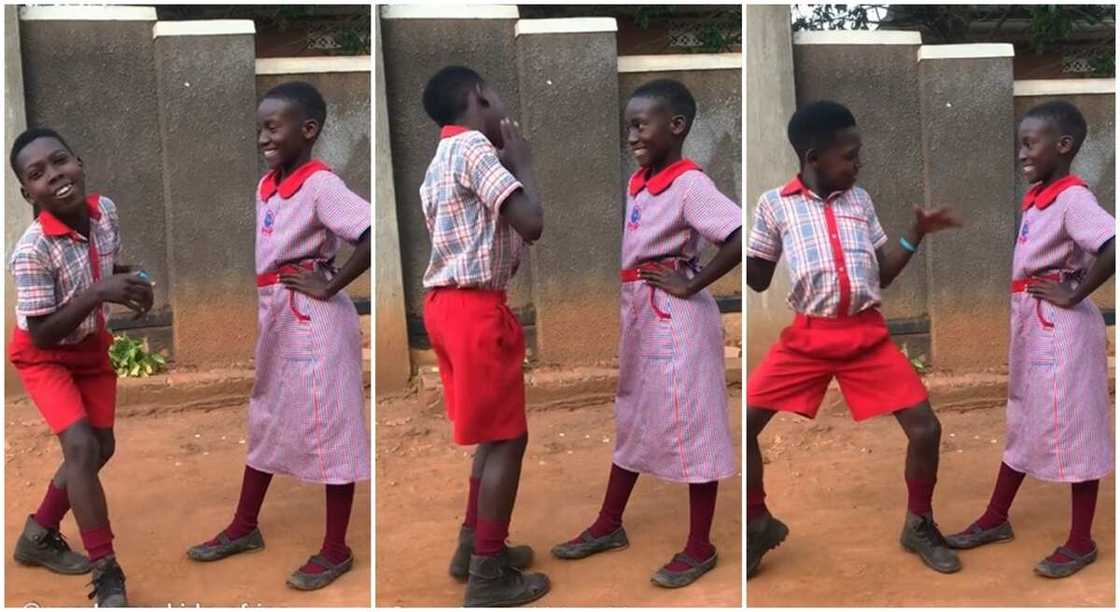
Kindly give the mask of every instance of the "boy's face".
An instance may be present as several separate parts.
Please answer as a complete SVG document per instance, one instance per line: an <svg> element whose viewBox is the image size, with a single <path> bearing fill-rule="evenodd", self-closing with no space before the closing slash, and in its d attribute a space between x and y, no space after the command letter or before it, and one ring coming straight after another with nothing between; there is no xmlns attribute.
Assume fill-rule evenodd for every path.
<svg viewBox="0 0 1120 612"><path fill-rule="evenodd" d="M1072 135L1061 136L1054 123L1043 118L1027 117L1020 123L1018 131L1018 156L1024 176L1029 184L1048 178L1055 170L1063 156L1067 155L1072 151L1073 141Z"/></svg>
<svg viewBox="0 0 1120 612"><path fill-rule="evenodd" d="M859 154L862 146L862 141L857 127L850 127L835 133L832 143L821 149L810 149L806 155L807 162L813 168L822 185L836 191L844 191L855 185L861 165Z"/></svg>
<svg viewBox="0 0 1120 612"><path fill-rule="evenodd" d="M507 112L503 101L498 93L487 83L480 84L476 93L483 123L482 132L496 148L500 149L504 147L504 141L502 137L500 127L501 121L507 117Z"/></svg>
<svg viewBox="0 0 1120 612"><path fill-rule="evenodd" d="M85 178L81 161L58 138L42 137L31 142L21 150L16 159L17 176L21 184L21 193L26 200L57 217L67 217L76 213L85 205Z"/></svg>
<svg viewBox="0 0 1120 612"><path fill-rule="evenodd" d="M627 144L633 157L641 167L646 168L659 164L669 153L677 142L682 138L687 127L687 121L682 115L673 115L661 99L650 97L634 97L629 100L624 111L624 126Z"/></svg>
<svg viewBox="0 0 1120 612"><path fill-rule="evenodd" d="M321 127L316 120L305 118L301 108L287 100L275 98L266 98L260 102L257 112L258 136L258 146L268 166L273 169L290 164L300 158L306 148L312 145Z"/></svg>

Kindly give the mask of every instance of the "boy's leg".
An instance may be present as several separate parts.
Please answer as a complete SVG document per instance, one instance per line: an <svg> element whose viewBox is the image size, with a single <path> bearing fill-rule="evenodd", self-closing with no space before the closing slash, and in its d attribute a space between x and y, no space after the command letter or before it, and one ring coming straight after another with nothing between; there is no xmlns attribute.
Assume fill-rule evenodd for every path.
<svg viewBox="0 0 1120 612"><path fill-rule="evenodd" d="M908 492L908 510L901 538L902 545L907 549L918 554L926 565L938 572L951 573L960 570L960 561L934 522L932 516L932 496L937 477L941 429L940 425L927 400L894 413L908 438L905 475Z"/></svg>
<svg viewBox="0 0 1120 612"><path fill-rule="evenodd" d="M763 481L763 460L759 443L757 438L776 412L763 408L747 407L747 471L748 475L747 504L747 523L763 518L769 514L765 504L765 495Z"/></svg>
<svg viewBox="0 0 1120 612"><path fill-rule="evenodd" d="M474 554L481 556L495 556L502 552L505 546L510 520L518 489L523 457L527 444L528 433L524 433L516 439L484 443L489 447L481 479L478 506L479 513L475 535L475 543Z"/></svg>
<svg viewBox="0 0 1120 612"><path fill-rule="evenodd" d="M67 493L86 548L92 562L113 554L112 540L104 491L98 477L101 455L100 444L93 430L85 419L81 419L59 434L65 460Z"/></svg>
<svg viewBox="0 0 1120 612"><path fill-rule="evenodd" d="M478 444L476 448L470 475L467 505L465 513L465 518L462 526L473 530L477 526L478 512L478 503L481 481L490 447L486 444Z"/></svg>
<svg viewBox="0 0 1120 612"><path fill-rule="evenodd" d="M61 521L71 508L66 488L65 471L66 467L64 462L59 467L54 476L48 484L47 490L38 508L32 517L39 526L49 529L59 529Z"/></svg>

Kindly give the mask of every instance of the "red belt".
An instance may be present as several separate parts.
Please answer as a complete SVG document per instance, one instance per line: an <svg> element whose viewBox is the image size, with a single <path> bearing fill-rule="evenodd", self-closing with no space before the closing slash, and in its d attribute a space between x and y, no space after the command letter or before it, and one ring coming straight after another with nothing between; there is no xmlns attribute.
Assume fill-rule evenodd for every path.
<svg viewBox="0 0 1120 612"><path fill-rule="evenodd" d="M667 259L659 261L643 263L633 268L623 269L620 273L620 279L622 283L636 282L641 280L639 275L641 271L650 271L668 268L669 269L679 269L681 266L681 261L677 259ZM658 308L655 301L655 294L656 288L650 284L649 300L651 307L658 318L664 320L670 319L671 315Z"/></svg>
<svg viewBox="0 0 1120 612"><path fill-rule="evenodd" d="M1021 293L1026 291L1030 284L1042 280L1057 282L1061 282L1061 274L1049 274L1036 276L1024 279L1013 279L1010 286L1010 293Z"/></svg>
<svg viewBox="0 0 1120 612"><path fill-rule="evenodd" d="M294 264L287 264L281 267L276 271L258 274L256 279L258 288L271 286L278 284L282 273L295 273L301 270L313 271L315 268L314 261L308 260ZM295 291L289 288L289 306L298 321L303 322L307 322L311 320L309 316L299 311L295 304Z"/></svg>

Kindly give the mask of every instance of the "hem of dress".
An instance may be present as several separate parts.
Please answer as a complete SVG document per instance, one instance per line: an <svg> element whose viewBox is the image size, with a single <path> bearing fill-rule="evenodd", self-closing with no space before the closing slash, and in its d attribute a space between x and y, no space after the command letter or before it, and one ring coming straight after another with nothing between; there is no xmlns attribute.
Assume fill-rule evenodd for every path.
<svg viewBox="0 0 1120 612"><path fill-rule="evenodd" d="M255 470L273 475L279 475L290 476L307 483L331 485L341 485L359 482L363 482L371 480L371 475L360 476L355 480L346 480L338 478L329 478L325 479L317 477L308 477L288 470L273 468L266 468L261 465L246 461L246 465Z"/></svg>
<svg viewBox="0 0 1120 612"><path fill-rule="evenodd" d="M640 469L620 463L617 459L612 459L613 463L624 470L641 474L647 474L666 481L683 484L700 484L727 479L738 475L738 470L734 470L729 473L711 478L685 478L675 475L671 475L661 474L650 470Z"/></svg>
<svg viewBox="0 0 1120 612"><path fill-rule="evenodd" d="M1085 478L1065 478L1055 477L1048 475L1042 475L1034 471L1018 467L1008 462L1006 458L1002 458L1003 463L1015 471L1023 473L1037 480L1056 483L1071 484L1103 479L1112 474L1116 469L1113 467L1101 472L1099 476L1092 476Z"/></svg>

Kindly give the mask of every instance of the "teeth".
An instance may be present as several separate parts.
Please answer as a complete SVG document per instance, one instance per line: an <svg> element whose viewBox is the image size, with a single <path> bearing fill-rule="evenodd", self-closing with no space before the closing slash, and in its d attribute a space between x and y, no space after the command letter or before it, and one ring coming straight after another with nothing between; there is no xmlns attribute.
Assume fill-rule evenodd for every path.
<svg viewBox="0 0 1120 612"><path fill-rule="evenodd" d="M262 152L265 157L274 157L278 152L275 150L266 150Z"/></svg>
<svg viewBox="0 0 1120 612"><path fill-rule="evenodd" d="M55 192L56 197L64 197L70 194L73 189L72 185L66 185Z"/></svg>

